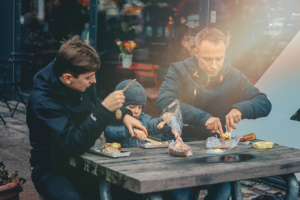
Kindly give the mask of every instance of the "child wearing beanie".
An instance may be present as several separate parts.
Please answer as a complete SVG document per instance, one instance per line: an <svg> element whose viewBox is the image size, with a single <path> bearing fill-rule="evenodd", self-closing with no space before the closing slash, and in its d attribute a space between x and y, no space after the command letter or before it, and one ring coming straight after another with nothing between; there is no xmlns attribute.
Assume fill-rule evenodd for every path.
<svg viewBox="0 0 300 200"><path fill-rule="evenodd" d="M124 93L125 97L125 101L122 108L126 108L132 111L133 117L139 120L143 126L147 129L149 135L153 135L162 133L169 130L171 128L166 126L161 129L158 129L157 126L162 120L159 118L154 118L144 113L143 110L146 104L147 98L146 92L141 84L135 81ZM138 129L134 128L133 129L135 136L132 138L127 128L123 125L119 126L115 125L108 125L105 131L106 142L110 143L115 142L122 144L122 148L134 147L138 147L138 142L142 142L147 137L144 132ZM124 89L129 82L132 81L131 79L120 82L114 90L120 90Z"/></svg>

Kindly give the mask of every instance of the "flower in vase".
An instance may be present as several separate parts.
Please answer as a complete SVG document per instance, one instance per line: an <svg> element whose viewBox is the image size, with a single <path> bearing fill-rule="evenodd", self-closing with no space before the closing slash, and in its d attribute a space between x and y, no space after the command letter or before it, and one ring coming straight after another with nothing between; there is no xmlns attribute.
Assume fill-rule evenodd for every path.
<svg viewBox="0 0 300 200"><path fill-rule="evenodd" d="M131 43L131 48L134 49L135 48L137 44L134 42Z"/></svg>
<svg viewBox="0 0 300 200"><path fill-rule="evenodd" d="M137 38L135 38L134 41L136 43L138 43L140 40Z"/></svg>
<svg viewBox="0 0 300 200"><path fill-rule="evenodd" d="M133 48L129 47L128 46L127 50L130 55L133 51Z"/></svg>

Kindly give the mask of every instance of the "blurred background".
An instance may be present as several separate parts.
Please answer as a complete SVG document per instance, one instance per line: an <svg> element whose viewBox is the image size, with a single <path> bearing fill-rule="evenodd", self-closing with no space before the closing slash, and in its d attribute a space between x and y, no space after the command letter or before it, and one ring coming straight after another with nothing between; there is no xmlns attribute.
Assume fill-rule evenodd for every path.
<svg viewBox="0 0 300 200"><path fill-rule="evenodd" d="M12 83L7 85L4 95L7 100L18 100L21 94L25 102L32 88L32 79L36 72L44 67L54 59L61 45L61 41L70 40L83 40L95 48L99 54L102 62L101 68L97 73L97 81L96 90L98 97L103 98L113 91L116 85L123 79L138 77L146 89L149 100L148 113L157 114L153 110L158 89L172 62L181 61L193 55L192 46L196 34L206 27L214 27L220 29L225 35L229 42L226 58L231 62L232 66L240 69L254 85L278 56L285 48L300 29L300 0L295 0L140 0L0 0L0 65L10 67L5 83ZM124 68L119 58L120 51L115 42L116 38L122 41L133 40L139 38L138 47L139 51L133 55L133 65L141 69L150 70L151 74L143 79L133 67ZM0 89L4 78L4 72L0 76ZM20 83L15 87L13 83Z"/></svg>

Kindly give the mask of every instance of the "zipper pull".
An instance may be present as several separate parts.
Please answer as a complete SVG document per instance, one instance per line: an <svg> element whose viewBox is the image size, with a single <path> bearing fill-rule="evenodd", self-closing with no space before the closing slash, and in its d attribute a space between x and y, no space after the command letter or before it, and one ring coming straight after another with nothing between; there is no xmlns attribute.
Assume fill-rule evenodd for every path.
<svg viewBox="0 0 300 200"><path fill-rule="evenodd" d="M196 87L194 90L194 94L192 104L193 107L194 100L197 93Z"/></svg>
<svg viewBox="0 0 300 200"><path fill-rule="evenodd" d="M208 75L207 84L208 86L210 82L210 77Z"/></svg>

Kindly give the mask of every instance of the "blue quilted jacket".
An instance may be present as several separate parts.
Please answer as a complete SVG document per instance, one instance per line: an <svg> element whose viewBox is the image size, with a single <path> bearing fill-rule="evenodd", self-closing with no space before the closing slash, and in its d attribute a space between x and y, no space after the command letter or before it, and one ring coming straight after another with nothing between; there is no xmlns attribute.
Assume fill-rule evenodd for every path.
<svg viewBox="0 0 300 200"><path fill-rule="evenodd" d="M133 147L138 147L138 142L144 143L142 142L144 141L138 140L135 136L133 137L132 138L128 130L125 126L125 125L118 126L114 125L110 125L106 127L105 134L106 142L110 143L112 142L116 142L121 144L123 149L124 148ZM159 118L154 118L142 112L141 116L137 119L140 121L143 126L145 126L147 130L149 135L153 135L162 133L166 131L171 130L170 127L165 125L163 129L158 129L157 126L162 120Z"/></svg>

